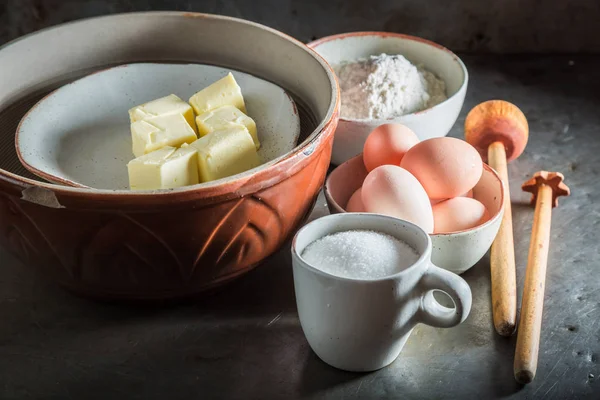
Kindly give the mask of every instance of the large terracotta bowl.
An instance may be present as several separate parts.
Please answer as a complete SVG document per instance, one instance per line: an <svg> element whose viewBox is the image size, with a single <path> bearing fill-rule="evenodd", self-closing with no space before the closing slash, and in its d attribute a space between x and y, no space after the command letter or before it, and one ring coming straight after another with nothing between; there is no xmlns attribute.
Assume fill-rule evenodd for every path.
<svg viewBox="0 0 600 400"><path fill-rule="evenodd" d="M248 271L276 251L297 228L311 209L328 169L339 110L339 96L334 73L323 59L303 44L270 28L242 20L212 15L158 12L117 15L84 20L35 33L0 48L0 75L11 79L0 79L0 243L25 264L39 269L70 290L84 295L114 299L163 299L190 296L224 283ZM248 73L276 84L285 89L295 100L301 120L301 132L298 147L253 172L221 183L154 193L141 193L66 187L47 183L29 173L19 164L14 147L14 133L20 118L41 97L58 86L89 73L109 66L142 61L167 62L191 62L216 65Z"/></svg>

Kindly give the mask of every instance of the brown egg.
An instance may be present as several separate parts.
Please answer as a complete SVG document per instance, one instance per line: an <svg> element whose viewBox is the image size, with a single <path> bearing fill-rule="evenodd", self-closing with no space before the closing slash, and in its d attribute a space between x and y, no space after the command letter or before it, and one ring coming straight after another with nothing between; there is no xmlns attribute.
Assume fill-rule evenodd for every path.
<svg viewBox="0 0 600 400"><path fill-rule="evenodd" d="M473 198L473 189L472 189L465 193L464 193L456 197L466 197ZM447 198L442 198L444 199L430 199L431 204L432 206L441 202L448 200Z"/></svg>
<svg viewBox="0 0 600 400"><path fill-rule="evenodd" d="M375 129L368 135L363 148L363 158L366 169L370 172L377 167L383 165L394 165L399 166L402 159L406 152L412 147L419 142L417 135L407 127L400 124L391 123L381 125Z"/></svg>
<svg viewBox="0 0 600 400"><path fill-rule="evenodd" d="M383 214L411 222L419 226L428 233L433 232L433 216L430 202L423 188L416 178L403 168L392 165L384 165L376 168L367 175L362 188L362 200L367 212Z"/></svg>
<svg viewBox="0 0 600 400"><path fill-rule="evenodd" d="M362 201L362 188L358 188L353 194L350 198L347 204L346 209L347 212L364 212L366 211L364 205Z"/></svg>
<svg viewBox="0 0 600 400"><path fill-rule="evenodd" d="M434 233L447 233L461 231L473 228L482 224L489 219L489 214L485 206L480 202L472 198L464 197L457 197L435 204L432 208L434 220Z"/></svg>
<svg viewBox="0 0 600 400"><path fill-rule="evenodd" d="M462 140L449 137L443 137L425 140L415 145L406 153L401 162L400 166L410 172L418 179L430 198L434 200L454 198L470 191L478 183L483 171L483 165L480 155L474 147Z"/></svg>

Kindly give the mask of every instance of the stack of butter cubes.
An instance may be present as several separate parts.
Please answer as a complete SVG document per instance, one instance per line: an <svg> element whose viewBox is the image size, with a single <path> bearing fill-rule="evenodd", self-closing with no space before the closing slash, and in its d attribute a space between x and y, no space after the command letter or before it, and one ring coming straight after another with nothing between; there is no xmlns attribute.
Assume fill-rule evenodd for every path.
<svg viewBox="0 0 600 400"><path fill-rule="evenodd" d="M189 104L173 94L135 107L129 110L133 152L136 158L128 163L129 184L132 190L149 190L173 188L216 180L249 170L261 164L257 151L260 147L255 121L246 114L246 109L241 90L231 73L189 98Z"/></svg>

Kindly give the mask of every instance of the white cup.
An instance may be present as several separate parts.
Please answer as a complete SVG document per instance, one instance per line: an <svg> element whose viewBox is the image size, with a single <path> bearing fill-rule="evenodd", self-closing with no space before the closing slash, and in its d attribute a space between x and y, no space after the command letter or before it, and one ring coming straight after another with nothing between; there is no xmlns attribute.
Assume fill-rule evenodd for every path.
<svg viewBox="0 0 600 400"><path fill-rule="evenodd" d="M295 236L292 245L293 276L299 317L302 328L309 344L318 357L331 366L348 371L373 371L389 365L397 358L416 324L422 323L436 327L447 328L455 326L464 321L470 312L472 297L468 284L458 275L433 265L431 261L432 246L430 237L418 226L402 220L377 214L355 213L345 213L326 216L313 221L301 228ZM374 280L351 279L332 275L315 268L303 260L301 254L310 243L327 235L348 230L372 230L390 235L412 246L420 255L419 259L411 266L395 274ZM438 303L433 294L435 290L447 293L454 304L455 308L447 308Z"/></svg>

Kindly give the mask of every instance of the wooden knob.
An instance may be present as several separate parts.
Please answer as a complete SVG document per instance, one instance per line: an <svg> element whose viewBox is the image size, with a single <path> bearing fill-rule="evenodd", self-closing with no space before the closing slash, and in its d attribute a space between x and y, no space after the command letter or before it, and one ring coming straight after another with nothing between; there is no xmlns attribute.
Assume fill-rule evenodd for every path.
<svg viewBox="0 0 600 400"><path fill-rule="evenodd" d="M558 197L563 196L567 196L570 194L570 190L564 183L564 175L559 172L540 171L534 174L533 178L529 180L522 185L522 190L526 192L532 193L531 204L536 204L540 186L549 186L552 191L552 207L556 207L558 204Z"/></svg>
<svg viewBox="0 0 600 400"><path fill-rule="evenodd" d="M491 100L482 103L473 108L467 116L465 123L465 140L476 148L480 153L483 159L487 162L488 148L492 143L499 142L503 144L505 148L507 161L511 161L517 158L524 150L527 143L529 130L527 120L523 113L518 107L511 103L501 100Z"/></svg>

